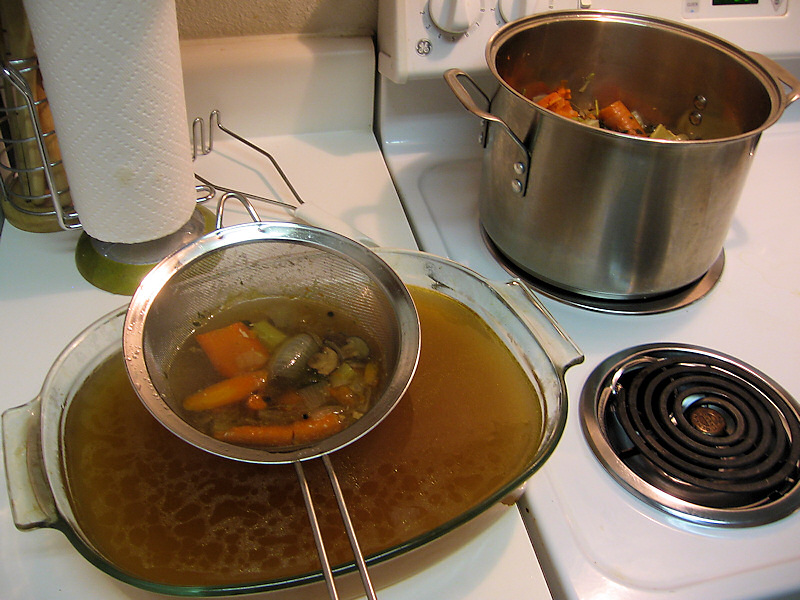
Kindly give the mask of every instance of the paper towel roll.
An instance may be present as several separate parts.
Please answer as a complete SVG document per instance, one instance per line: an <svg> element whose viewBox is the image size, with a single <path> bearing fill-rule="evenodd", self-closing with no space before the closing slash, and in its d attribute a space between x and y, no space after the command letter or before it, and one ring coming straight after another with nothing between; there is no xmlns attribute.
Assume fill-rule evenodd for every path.
<svg viewBox="0 0 800 600"><path fill-rule="evenodd" d="M87 235L108 242L133 243L156 239L174 232L189 220L196 203L174 0L25 0L25 4L76 210Z"/></svg>

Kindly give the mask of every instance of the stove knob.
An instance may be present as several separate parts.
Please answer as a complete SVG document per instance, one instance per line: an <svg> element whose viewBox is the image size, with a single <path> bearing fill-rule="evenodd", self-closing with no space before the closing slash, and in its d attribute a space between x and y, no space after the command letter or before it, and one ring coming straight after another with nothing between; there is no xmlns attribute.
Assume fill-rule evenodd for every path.
<svg viewBox="0 0 800 600"><path fill-rule="evenodd" d="M500 15L505 22L510 22L533 13L534 6L535 2L531 0L499 0L498 5Z"/></svg>
<svg viewBox="0 0 800 600"><path fill-rule="evenodd" d="M429 14L432 22L439 29L447 33L460 34L467 32L479 19L481 11L481 0L429 0Z"/></svg>

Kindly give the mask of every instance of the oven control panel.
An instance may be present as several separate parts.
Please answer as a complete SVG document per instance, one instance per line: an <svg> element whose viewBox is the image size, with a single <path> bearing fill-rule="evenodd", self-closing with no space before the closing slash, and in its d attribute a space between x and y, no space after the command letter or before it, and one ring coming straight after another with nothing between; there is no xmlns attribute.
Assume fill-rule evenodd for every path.
<svg viewBox="0 0 800 600"><path fill-rule="evenodd" d="M379 72L394 82L403 83L410 79L438 77L449 68L457 67L471 72L486 71L485 48L490 37L506 23L527 16L555 10L614 10L640 13L681 22L710 31L748 50L761 52L778 58L800 54L800 6L795 6L793 12L789 10L789 2L800 4L800 0L379 0L378 26Z"/></svg>

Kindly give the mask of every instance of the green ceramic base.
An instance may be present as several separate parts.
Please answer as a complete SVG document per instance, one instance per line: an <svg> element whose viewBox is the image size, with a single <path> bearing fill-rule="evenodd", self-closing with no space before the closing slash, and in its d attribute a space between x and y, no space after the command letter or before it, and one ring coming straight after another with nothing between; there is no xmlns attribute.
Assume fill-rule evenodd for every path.
<svg viewBox="0 0 800 600"><path fill-rule="evenodd" d="M95 240L85 233L80 236L76 249L75 258L78 270L88 282L102 290L121 295L132 295L145 275L163 258L179 248L215 228L215 214L204 207L198 206L189 222L178 232L161 240L136 244L111 244Z"/></svg>

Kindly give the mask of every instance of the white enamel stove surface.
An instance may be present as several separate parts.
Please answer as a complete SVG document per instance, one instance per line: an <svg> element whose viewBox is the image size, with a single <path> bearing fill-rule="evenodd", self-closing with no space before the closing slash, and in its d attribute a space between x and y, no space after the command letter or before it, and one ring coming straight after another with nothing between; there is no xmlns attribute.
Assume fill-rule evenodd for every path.
<svg viewBox="0 0 800 600"><path fill-rule="evenodd" d="M223 124L272 152L306 202L314 202L387 247L417 247L372 131L375 51L370 40L310 39L283 37L190 42L183 47L188 116L206 118L212 109L220 109ZM106 313L126 303L129 298L100 291L83 280L73 262L78 233L26 234L6 224L0 236L0 373L3 383L0 411L33 400L57 355L81 330ZM430 599L479 600L496 597L531 599L550 598L522 520L515 509L499 506L423 550L377 567L372 572L380 598L392 600ZM0 596L5 600L57 599L154 600L159 596L120 583L86 562L58 531L43 530L26 533L15 531L3 484L0 501ZM293 202L269 168L241 145L218 131L213 154L196 159L195 171L217 184ZM296 590L256 595L260 598L325 598L323 584ZM357 576L345 576L340 583L342 598L362 596ZM286 219L289 215L285 210L255 205L263 218ZM246 215L233 204L225 223L246 220Z"/></svg>
<svg viewBox="0 0 800 600"><path fill-rule="evenodd" d="M797 267L800 175L800 105L798 101L762 137L725 247L726 261L720 282L704 299L677 311L651 316L612 315L578 309L544 297L544 303L586 356L585 362L567 371L569 414L566 432L551 458L531 481L520 505L554 598L657 600L800 598L800 511L771 525L739 529L717 529L691 525L645 505L617 484L596 460L581 431L577 410L584 382L595 366L613 353L641 343L680 342L713 348L754 365L800 399L800 271ZM448 256L494 279L509 277L482 244L477 204L481 148L476 144L481 124L458 104L439 77L430 78L421 66L418 80L413 71L407 83L398 84L386 77L381 78L380 131L385 155L421 249ZM769 21L744 18L688 22L718 31L748 50L761 50L783 59L797 75L800 70L800 6L793 0L785 17L771 21L774 34L769 35ZM635 2L638 12L680 17L681 2ZM467 58L467 70L483 61L483 47ZM593 8L626 8L619 2L593 1ZM464 49L451 49L451 55L457 58ZM455 62L443 67L465 67Z"/></svg>

